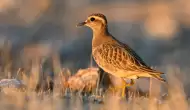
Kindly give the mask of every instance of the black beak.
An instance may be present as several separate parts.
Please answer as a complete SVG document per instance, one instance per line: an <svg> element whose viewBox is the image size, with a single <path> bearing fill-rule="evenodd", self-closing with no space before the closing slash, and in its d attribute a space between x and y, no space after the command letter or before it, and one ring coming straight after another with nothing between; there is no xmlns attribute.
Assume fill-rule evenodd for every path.
<svg viewBox="0 0 190 110"><path fill-rule="evenodd" d="M76 26L76 27L83 26L87 23L85 22L80 22L82 23L78 23Z"/></svg>

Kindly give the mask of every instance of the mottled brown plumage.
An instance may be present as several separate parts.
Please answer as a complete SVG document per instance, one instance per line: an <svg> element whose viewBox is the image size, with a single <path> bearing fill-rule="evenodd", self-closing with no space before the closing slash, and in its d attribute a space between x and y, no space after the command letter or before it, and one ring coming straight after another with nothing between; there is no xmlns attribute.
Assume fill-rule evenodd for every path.
<svg viewBox="0 0 190 110"><path fill-rule="evenodd" d="M151 69L149 66L148 67L145 63L129 46L119 41L112 36L108 31L107 25L107 21L106 17L102 14L98 13L94 13L94 14L89 15L87 20L84 22L79 24L81 25L85 25L89 27L93 30L92 50L92 54L95 60L99 67L103 69L106 72L120 78L136 79L140 77L152 77L161 81L165 82L165 81L160 75L164 73Z"/></svg>

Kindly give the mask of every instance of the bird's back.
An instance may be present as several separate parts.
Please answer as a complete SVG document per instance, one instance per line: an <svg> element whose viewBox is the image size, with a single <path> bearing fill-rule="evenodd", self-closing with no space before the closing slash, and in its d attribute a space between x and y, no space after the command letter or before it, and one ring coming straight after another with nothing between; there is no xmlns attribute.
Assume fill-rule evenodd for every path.
<svg viewBox="0 0 190 110"><path fill-rule="evenodd" d="M93 56L98 65L107 72L120 77L127 77L137 75L141 76L141 75L146 73L146 74L150 75L148 74L162 74L162 73L152 69L148 66L145 63L138 55L136 52L127 45L123 43L122 43L113 37L111 36L106 36L99 45L94 46L92 50L93 50Z"/></svg>

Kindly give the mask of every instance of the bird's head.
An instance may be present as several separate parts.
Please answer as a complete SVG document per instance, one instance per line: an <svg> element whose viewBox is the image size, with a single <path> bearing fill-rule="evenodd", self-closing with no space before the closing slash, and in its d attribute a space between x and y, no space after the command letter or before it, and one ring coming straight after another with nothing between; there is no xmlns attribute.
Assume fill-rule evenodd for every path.
<svg viewBox="0 0 190 110"><path fill-rule="evenodd" d="M90 15L89 15L85 21L77 24L77 28L79 26L86 26L90 27L93 31L97 31L107 29L107 20L105 16L106 15L104 15L100 13L94 13Z"/></svg>

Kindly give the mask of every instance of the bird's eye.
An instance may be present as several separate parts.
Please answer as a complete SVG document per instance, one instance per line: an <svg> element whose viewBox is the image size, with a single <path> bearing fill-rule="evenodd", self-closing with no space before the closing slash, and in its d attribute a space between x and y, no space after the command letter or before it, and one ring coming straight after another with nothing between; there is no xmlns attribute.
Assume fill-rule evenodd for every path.
<svg viewBox="0 0 190 110"><path fill-rule="evenodd" d="M93 17L89 19L91 20L89 21L94 21L96 19Z"/></svg>

